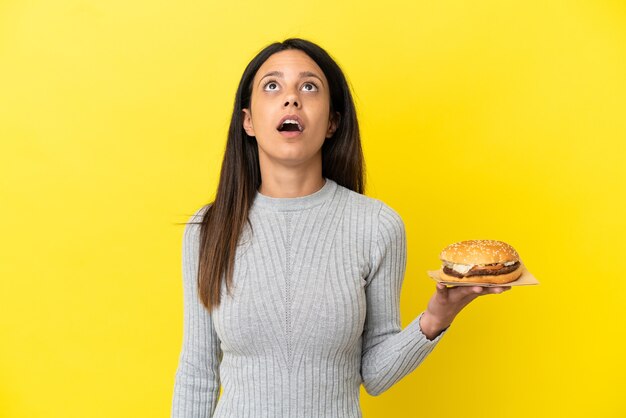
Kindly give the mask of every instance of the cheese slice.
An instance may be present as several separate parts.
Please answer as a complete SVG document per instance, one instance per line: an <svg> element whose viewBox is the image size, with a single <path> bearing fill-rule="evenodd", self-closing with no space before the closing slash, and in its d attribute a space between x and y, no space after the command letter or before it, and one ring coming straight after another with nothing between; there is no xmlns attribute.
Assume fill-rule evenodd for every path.
<svg viewBox="0 0 626 418"><path fill-rule="evenodd" d="M450 268L461 274L466 274L473 266L474 265L469 265L453 263L445 262L445 265Z"/></svg>

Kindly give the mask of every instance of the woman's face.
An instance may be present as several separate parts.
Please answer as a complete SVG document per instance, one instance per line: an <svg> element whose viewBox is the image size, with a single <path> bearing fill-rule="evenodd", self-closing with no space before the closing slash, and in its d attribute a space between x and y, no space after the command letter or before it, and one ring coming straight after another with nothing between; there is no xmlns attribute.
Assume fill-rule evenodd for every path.
<svg viewBox="0 0 626 418"><path fill-rule="evenodd" d="M281 164L290 166L311 163L318 157L321 165L321 148L326 138L330 137L336 129L338 121L330 119L330 94L327 80L322 70L307 54L299 50L284 50L270 56L261 66L253 79L250 108L243 109L243 127L248 135L256 137L258 147L260 164L265 165ZM301 126L297 129L292 125L285 125L286 130L281 132L281 122L286 115L292 120L297 119Z"/></svg>

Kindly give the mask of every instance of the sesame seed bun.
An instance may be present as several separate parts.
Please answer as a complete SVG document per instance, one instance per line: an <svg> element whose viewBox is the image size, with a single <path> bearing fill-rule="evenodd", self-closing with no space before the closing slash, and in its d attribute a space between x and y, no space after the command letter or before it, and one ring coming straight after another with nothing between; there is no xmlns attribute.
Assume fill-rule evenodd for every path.
<svg viewBox="0 0 626 418"><path fill-rule="evenodd" d="M453 263L473 265L498 263L512 261L519 261L519 255L515 249L508 244L501 241L491 240L469 240L451 244L443 249L440 255L441 260Z"/></svg>

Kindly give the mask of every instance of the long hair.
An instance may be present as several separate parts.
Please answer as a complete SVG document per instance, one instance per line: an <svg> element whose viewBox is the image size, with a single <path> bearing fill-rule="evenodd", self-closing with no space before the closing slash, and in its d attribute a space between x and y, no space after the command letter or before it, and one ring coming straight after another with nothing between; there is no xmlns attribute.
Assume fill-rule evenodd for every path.
<svg viewBox="0 0 626 418"><path fill-rule="evenodd" d="M229 294L232 286L235 253L240 235L247 221L251 228L248 216L249 209L261 184L257 139L248 135L243 128L243 109L250 107L253 80L260 66L272 55L283 50L300 49L318 64L328 81L330 92L330 114L340 113L339 124L332 137L326 139L322 147L322 175L351 190L363 194L365 189L364 162L356 111L348 83L341 69L325 50L310 41L298 38L290 38L280 42L272 43L260 51L245 68L237 89L215 201L208 204L202 217L199 248L199 263L197 279L198 293L203 305L210 311L220 305L220 292L224 276Z"/></svg>

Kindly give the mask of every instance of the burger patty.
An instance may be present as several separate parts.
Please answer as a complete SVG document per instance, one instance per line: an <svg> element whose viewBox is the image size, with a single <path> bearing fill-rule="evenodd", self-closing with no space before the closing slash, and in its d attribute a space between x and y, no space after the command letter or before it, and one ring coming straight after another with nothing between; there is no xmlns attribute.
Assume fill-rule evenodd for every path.
<svg viewBox="0 0 626 418"><path fill-rule="evenodd" d="M487 270L481 269L471 270L465 274L460 273L446 266L443 267L443 272L451 276L459 278L474 276L497 275L506 274L511 272L515 270L519 267L520 263L516 262L515 264L501 268L497 270Z"/></svg>

